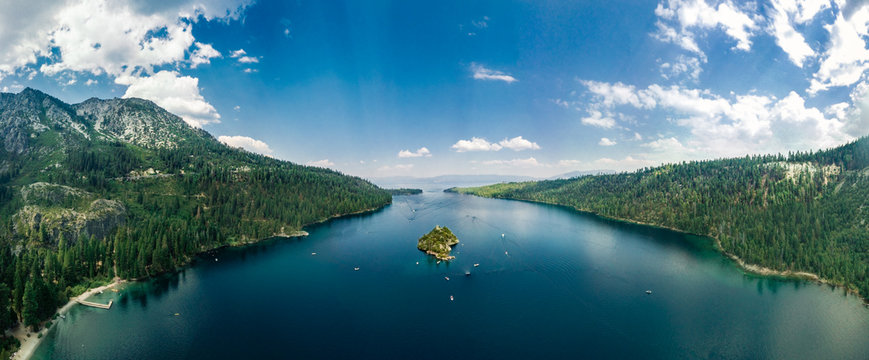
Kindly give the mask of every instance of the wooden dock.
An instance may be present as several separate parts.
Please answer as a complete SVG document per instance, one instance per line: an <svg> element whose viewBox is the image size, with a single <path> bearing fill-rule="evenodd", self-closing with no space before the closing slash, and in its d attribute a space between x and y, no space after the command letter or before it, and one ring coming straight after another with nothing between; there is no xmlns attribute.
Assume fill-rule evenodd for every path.
<svg viewBox="0 0 869 360"><path fill-rule="evenodd" d="M76 299L76 302L82 305L98 308L105 309L110 309L113 303L113 300L109 300L108 304L103 304Z"/></svg>

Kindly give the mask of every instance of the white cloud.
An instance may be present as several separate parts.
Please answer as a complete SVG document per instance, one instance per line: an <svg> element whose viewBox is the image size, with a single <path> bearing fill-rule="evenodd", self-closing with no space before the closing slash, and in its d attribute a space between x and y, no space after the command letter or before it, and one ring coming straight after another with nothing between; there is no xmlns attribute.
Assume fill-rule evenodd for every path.
<svg viewBox="0 0 869 360"><path fill-rule="evenodd" d="M673 123L687 129L691 135L678 144L685 148L669 152L663 151L665 143L659 139L645 145L661 156L649 160L674 161L677 155L682 156L686 154L696 157L738 156L753 153L771 153L826 148L854 139L848 130L860 121L856 116L845 122L837 118L829 118L816 108L806 107L804 98L792 91L783 99L753 94L741 95L732 94L727 98L715 94L708 90L692 89L675 86L663 87L654 83L643 90L616 84L620 87L633 89L633 93L615 95L607 91L598 91L595 100L589 107L610 109L620 106L630 106L638 109L666 111L673 116ZM673 149L679 140L671 138L667 148ZM596 83L590 90L613 87ZM592 121L603 122L592 117Z"/></svg>
<svg viewBox="0 0 869 360"><path fill-rule="evenodd" d="M858 82L869 67L869 51L865 40L869 35L869 7L862 6L851 14L850 18L846 18L843 13L838 13L833 24L824 26L830 37L830 42L822 57L819 67L812 80L808 92L813 93L826 90L831 87L844 86L849 86Z"/></svg>
<svg viewBox="0 0 869 360"><path fill-rule="evenodd" d="M239 105L237 105L233 107L233 110L236 111L240 111L240 109L241 109Z"/></svg>
<svg viewBox="0 0 869 360"><path fill-rule="evenodd" d="M489 69L481 65L472 62L470 68L473 73L473 78L479 80L492 80L503 81L509 83L514 82L518 80L512 76L503 72Z"/></svg>
<svg viewBox="0 0 869 360"><path fill-rule="evenodd" d="M217 51L211 46L213 45L196 42L195 45L198 48L190 55L191 68L195 68L200 65L205 64L209 64L211 58L219 57L222 55Z"/></svg>
<svg viewBox="0 0 869 360"><path fill-rule="evenodd" d="M594 126L603 128L608 129L612 128L616 126L616 122L610 114L604 115L601 111L589 109L591 110L588 110L589 116L581 118L581 122L583 125Z"/></svg>
<svg viewBox="0 0 869 360"><path fill-rule="evenodd" d="M490 143L486 140L482 138L472 137L472 140L460 140L450 147L457 152L484 151L497 151L501 150L502 146L496 143Z"/></svg>
<svg viewBox="0 0 869 360"><path fill-rule="evenodd" d="M676 78L682 75L686 75L690 79L695 81L699 80L699 76L702 72L701 61L696 57L687 56L683 55L679 55L674 63L670 63L668 62L661 64L661 75L666 79Z"/></svg>
<svg viewBox="0 0 869 360"><path fill-rule="evenodd" d="M506 139L506 138L498 143L501 147L511 149L515 151L530 150L537 150L541 147L536 143L525 139L521 136L518 136L511 139Z"/></svg>
<svg viewBox="0 0 869 360"><path fill-rule="evenodd" d="M123 97L125 98L134 97L151 100L168 111L183 118L188 124L194 127L201 127L207 124L220 122L220 116L214 107L206 101L200 93L197 77L181 76L177 72L163 70L149 77L120 77L115 80L116 84L129 85Z"/></svg>
<svg viewBox="0 0 869 360"><path fill-rule="evenodd" d="M689 51L705 57L696 43L694 30L722 29L728 36L737 42L734 48L745 51L750 50L752 44L751 37L758 26L754 18L748 15L750 11L743 11L729 0L718 2L717 6L710 5L704 0L665 0L658 4L655 13L659 18L657 38L663 41L674 43Z"/></svg>
<svg viewBox="0 0 869 360"><path fill-rule="evenodd" d="M238 58L238 62L243 63L258 63L259 61L259 59L254 57L247 56L243 56L243 57Z"/></svg>
<svg viewBox="0 0 869 360"><path fill-rule="evenodd" d="M335 164L328 159L324 159L322 160L314 161L310 161L305 164L308 166L312 166L326 168L334 166Z"/></svg>
<svg viewBox="0 0 869 360"><path fill-rule="evenodd" d="M93 79L88 79L85 83L85 85L89 86L94 85L98 83L98 81Z"/></svg>
<svg viewBox="0 0 869 360"><path fill-rule="evenodd" d="M237 50L231 51L230 56L232 58L239 58L246 55L247 54L245 50L243 49L239 49Z"/></svg>
<svg viewBox="0 0 869 360"><path fill-rule="evenodd" d="M802 24L812 19L819 12L823 9L829 6L829 2L825 1L811 0L806 1L790 0L772 0L771 23L770 30L780 48L787 53L791 61L799 67L803 66L804 60L815 56L815 52L806 42L804 36L795 29L795 25Z"/></svg>
<svg viewBox="0 0 869 360"><path fill-rule="evenodd" d="M611 139L604 137L599 140L598 145L603 146L613 146L617 144L617 142L613 140L609 140Z"/></svg>
<svg viewBox="0 0 869 360"><path fill-rule="evenodd" d="M232 147L242 148L252 152L258 153L269 156L274 152L265 142L245 136L219 136L218 141Z"/></svg>
<svg viewBox="0 0 869 360"><path fill-rule="evenodd" d="M402 150L398 153L398 157L401 158L406 158L427 157L431 157L432 155L429 150L425 147L422 147L417 150L418 151L412 152L408 150Z"/></svg>
<svg viewBox="0 0 869 360"><path fill-rule="evenodd" d="M504 148L510 149L515 151L530 150L537 150L541 148L536 142L532 142L520 136L518 136L510 139L506 138L497 143L491 143L483 138L474 137L470 140L458 140L451 148L457 152L486 151L499 151Z"/></svg>
<svg viewBox="0 0 869 360"><path fill-rule="evenodd" d="M526 159L498 160L483 161L482 164L487 165L492 165L514 167L534 167L543 166L543 164L539 163L534 157L530 157Z"/></svg>

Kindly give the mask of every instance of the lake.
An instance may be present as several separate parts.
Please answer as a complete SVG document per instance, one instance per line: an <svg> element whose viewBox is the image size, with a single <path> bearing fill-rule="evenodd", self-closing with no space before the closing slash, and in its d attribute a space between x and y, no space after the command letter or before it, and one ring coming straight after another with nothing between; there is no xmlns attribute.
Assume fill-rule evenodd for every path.
<svg viewBox="0 0 869 360"><path fill-rule="evenodd" d="M310 227L308 238L272 239L248 247L224 249L205 254L183 271L95 296L93 301L115 300L110 310L77 306L61 319L36 351L35 359L423 358L523 359L532 358L673 358L869 359L869 311L856 297L830 287L807 282L744 275L732 262L714 250L710 239L598 218L560 207L445 193L434 187L420 195L396 196L392 205L374 213L337 219ZM449 226L461 241L453 250L456 260L440 263L416 249L417 239L437 225Z"/></svg>

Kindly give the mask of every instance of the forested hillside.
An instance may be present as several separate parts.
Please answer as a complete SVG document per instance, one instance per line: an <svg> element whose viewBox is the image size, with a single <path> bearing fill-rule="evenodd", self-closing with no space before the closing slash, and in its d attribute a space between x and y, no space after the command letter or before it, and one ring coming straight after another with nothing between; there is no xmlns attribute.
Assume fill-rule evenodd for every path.
<svg viewBox="0 0 869 360"><path fill-rule="evenodd" d="M0 94L0 329L6 329L20 321L34 328L54 313L56 308L91 285L114 277L139 278L174 269L199 252L225 245L248 242L280 234L295 234L304 226L335 216L379 208L391 202L391 194L361 179L320 168L302 166L228 147L201 130L195 129L149 101L137 99L90 100L71 106L36 90L27 89L18 94Z"/></svg>
<svg viewBox="0 0 869 360"><path fill-rule="evenodd" d="M499 184L475 188L451 189L458 192L497 198L518 199L564 205L608 217L641 222L713 237L719 240L723 251L737 256L746 262L781 271L809 272L858 292L865 298L869 293L869 147L869 138L863 138L852 143L833 149L811 153L799 153L674 164L644 169L631 173L582 177L565 180Z"/></svg>

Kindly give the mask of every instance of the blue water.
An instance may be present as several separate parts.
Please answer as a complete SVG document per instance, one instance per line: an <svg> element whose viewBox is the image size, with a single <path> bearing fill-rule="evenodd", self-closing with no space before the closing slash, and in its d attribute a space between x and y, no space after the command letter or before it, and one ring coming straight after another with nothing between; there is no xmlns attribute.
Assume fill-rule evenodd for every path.
<svg viewBox="0 0 869 360"><path fill-rule="evenodd" d="M116 299L111 311L76 306L50 333L37 351L35 359L70 359L415 358L525 359L530 358L678 358L869 359L869 311L857 298L830 287L804 282L748 276L712 249L709 239L602 219L553 206L444 193L433 189L420 195L395 197L394 204L376 213L339 219L309 228L310 236L299 239L273 239L248 247L219 250L203 256L183 271L96 296L94 300ZM448 225L462 242L454 248L455 261L439 264L416 249L416 240L436 225Z"/></svg>

